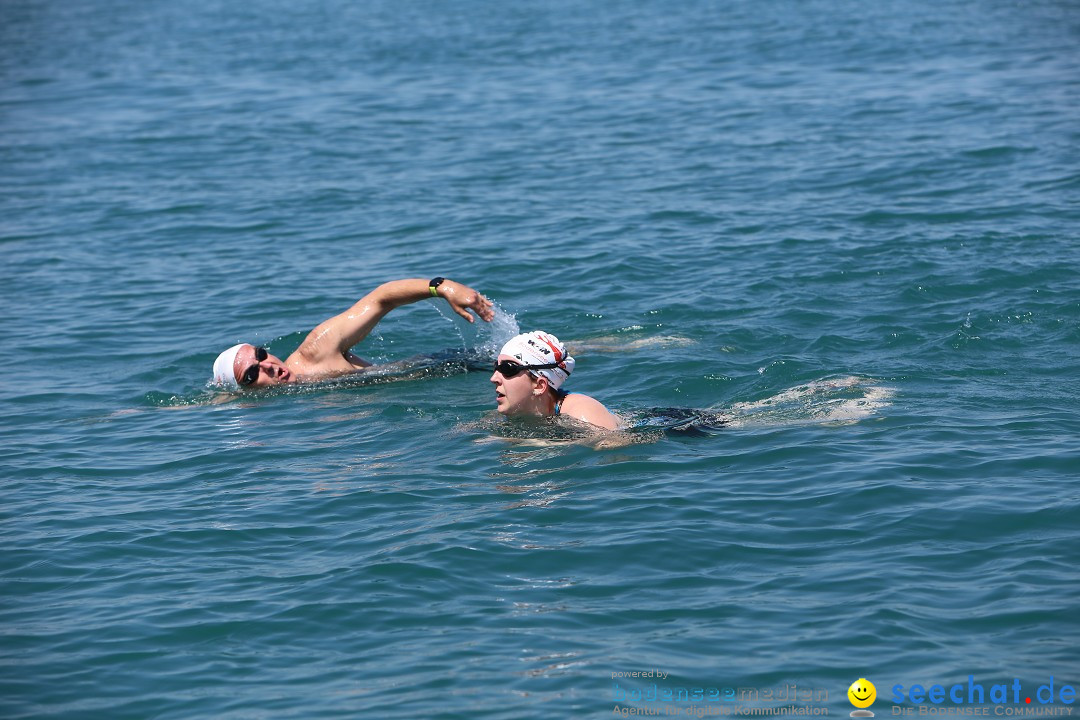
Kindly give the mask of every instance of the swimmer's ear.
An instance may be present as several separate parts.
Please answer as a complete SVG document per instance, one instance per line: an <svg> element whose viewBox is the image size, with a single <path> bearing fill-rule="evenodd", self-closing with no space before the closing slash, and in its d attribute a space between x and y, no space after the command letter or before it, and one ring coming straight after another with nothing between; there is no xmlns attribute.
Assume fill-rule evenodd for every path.
<svg viewBox="0 0 1080 720"><path fill-rule="evenodd" d="M534 381L534 385L533 394L539 396L547 392L549 385L549 381L544 375L538 375Z"/></svg>

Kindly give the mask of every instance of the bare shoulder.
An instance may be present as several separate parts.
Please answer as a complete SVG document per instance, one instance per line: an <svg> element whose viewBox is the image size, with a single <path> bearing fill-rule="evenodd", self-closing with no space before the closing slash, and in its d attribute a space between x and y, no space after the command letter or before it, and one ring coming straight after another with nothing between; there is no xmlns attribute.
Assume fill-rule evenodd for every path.
<svg viewBox="0 0 1080 720"><path fill-rule="evenodd" d="M284 361L287 368L298 378L305 380L311 377L319 374L320 368L319 363L310 361L312 360L302 352L304 346L301 346Z"/></svg>
<svg viewBox="0 0 1080 720"><path fill-rule="evenodd" d="M617 418L600 402L590 396L578 393L571 393L562 401L561 414L607 429L613 430L618 428L620 424Z"/></svg>
<svg viewBox="0 0 1080 720"><path fill-rule="evenodd" d="M304 340L287 361L287 363L297 362L306 366L310 369L331 369L341 364L345 354L351 347L344 336L348 320L347 313L327 319L311 330Z"/></svg>

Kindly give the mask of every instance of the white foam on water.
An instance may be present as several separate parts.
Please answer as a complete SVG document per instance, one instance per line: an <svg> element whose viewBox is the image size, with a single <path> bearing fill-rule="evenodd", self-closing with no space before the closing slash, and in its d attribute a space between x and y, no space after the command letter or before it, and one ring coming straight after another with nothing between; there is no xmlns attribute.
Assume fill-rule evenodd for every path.
<svg viewBox="0 0 1080 720"><path fill-rule="evenodd" d="M653 347L669 348L676 347L684 347L694 345L696 341L689 338L673 335L668 335L640 338L630 340L625 337L616 335L609 335L583 340L571 340L566 343L572 354L614 352L622 352Z"/></svg>
<svg viewBox="0 0 1080 720"><path fill-rule="evenodd" d="M793 387L758 401L733 404L726 412L730 413L730 426L771 426L817 424L850 424L869 418L891 404L895 389L880 385L873 379L856 376L848 376L839 378L818 380Z"/></svg>

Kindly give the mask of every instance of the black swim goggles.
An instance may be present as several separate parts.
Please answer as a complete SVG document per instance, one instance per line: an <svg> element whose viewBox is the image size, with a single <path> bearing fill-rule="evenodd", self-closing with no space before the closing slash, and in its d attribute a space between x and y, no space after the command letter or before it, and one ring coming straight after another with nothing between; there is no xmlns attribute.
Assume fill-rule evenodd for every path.
<svg viewBox="0 0 1080 720"><path fill-rule="evenodd" d="M243 386L248 386L252 384L257 380L260 370L260 363L264 361L268 358L268 352L265 348L259 347L255 347L255 355L256 363L247 368L239 379L239 384Z"/></svg>
<svg viewBox="0 0 1080 720"><path fill-rule="evenodd" d="M509 360L503 360L495 363L494 367L494 371L502 374L504 378L510 379L514 377L523 371L528 371L561 368L561 363L552 363L536 365L525 365Z"/></svg>

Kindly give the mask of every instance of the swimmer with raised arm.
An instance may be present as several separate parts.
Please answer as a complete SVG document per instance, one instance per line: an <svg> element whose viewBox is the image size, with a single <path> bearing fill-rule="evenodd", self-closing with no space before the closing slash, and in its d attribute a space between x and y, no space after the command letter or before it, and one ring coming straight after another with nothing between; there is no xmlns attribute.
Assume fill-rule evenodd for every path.
<svg viewBox="0 0 1080 720"><path fill-rule="evenodd" d="M471 287L437 276L429 281L418 279L403 279L385 283L362 298L346 311L323 322L310 332L298 348L283 361L268 353L266 349L245 343L237 344L221 353L213 363L214 383L230 389L255 388L334 378L362 371L372 364L351 353L351 349L368 335L385 315L395 308L433 297L444 298L453 311L471 323L473 319L470 311L489 323L494 317L493 303Z"/></svg>
<svg viewBox="0 0 1080 720"><path fill-rule="evenodd" d="M500 351L490 380L495 385L497 412L506 416L566 416L604 429L613 430L620 426L618 419L597 400L584 394L566 392L560 387L575 368L575 360L568 353L565 347L555 336L543 332L536 331L516 336L507 342Z"/></svg>

